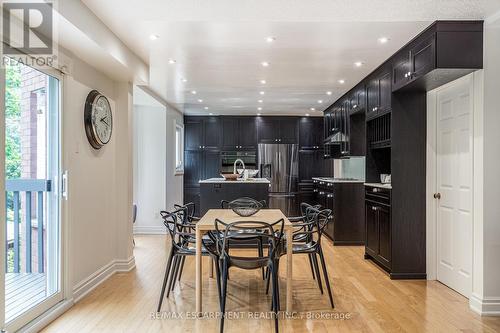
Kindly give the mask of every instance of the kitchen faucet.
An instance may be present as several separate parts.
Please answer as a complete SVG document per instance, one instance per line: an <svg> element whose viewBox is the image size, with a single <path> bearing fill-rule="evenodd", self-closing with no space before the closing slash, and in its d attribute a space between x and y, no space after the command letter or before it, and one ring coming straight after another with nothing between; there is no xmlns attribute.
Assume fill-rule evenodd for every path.
<svg viewBox="0 0 500 333"><path fill-rule="evenodd" d="M233 167L234 165L233 173L236 174L237 174L237 163L240 162L242 164L243 168L243 172L244 174L245 166L244 162L240 159L236 159L234 162L234 163Z"/></svg>

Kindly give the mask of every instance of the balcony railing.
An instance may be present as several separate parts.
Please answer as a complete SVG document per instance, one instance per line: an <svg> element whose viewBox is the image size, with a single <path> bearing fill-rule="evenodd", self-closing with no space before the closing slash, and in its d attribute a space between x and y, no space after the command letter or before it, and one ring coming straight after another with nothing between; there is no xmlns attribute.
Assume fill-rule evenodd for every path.
<svg viewBox="0 0 500 333"><path fill-rule="evenodd" d="M14 179L6 181L7 209L7 215L11 214L10 220L13 225L13 236L7 238L7 256L13 251L12 268L12 273L20 273L21 267L21 225L24 221L24 238L22 243L25 251L24 270L25 273L32 273L33 267L33 241L32 237L33 231L33 217L36 217L36 225L37 267L38 273L44 273L44 267L44 192L51 192L51 181L44 179ZM9 272L9 261L7 257L6 263L6 272ZM37 204L33 205L33 198ZM5 220L9 223L9 217Z"/></svg>

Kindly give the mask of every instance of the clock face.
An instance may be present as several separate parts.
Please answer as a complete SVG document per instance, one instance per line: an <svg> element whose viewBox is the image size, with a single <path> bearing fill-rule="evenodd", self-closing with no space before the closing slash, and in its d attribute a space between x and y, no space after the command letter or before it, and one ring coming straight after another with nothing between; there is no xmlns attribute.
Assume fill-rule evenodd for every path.
<svg viewBox="0 0 500 333"><path fill-rule="evenodd" d="M94 136L101 145L106 144L110 141L111 136L112 132L112 117L111 108L107 98L101 95L95 101L92 106L92 128Z"/></svg>
<svg viewBox="0 0 500 333"><path fill-rule="evenodd" d="M107 98L94 89L88 95L85 103L84 114L85 131L90 144L94 149L99 149L109 142L111 138L113 126L112 112L111 107Z"/></svg>

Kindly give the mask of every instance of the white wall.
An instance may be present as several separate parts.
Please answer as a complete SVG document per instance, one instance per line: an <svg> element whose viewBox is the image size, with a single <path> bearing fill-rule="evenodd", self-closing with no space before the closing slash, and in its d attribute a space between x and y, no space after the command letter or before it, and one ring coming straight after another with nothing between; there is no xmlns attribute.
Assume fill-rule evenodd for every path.
<svg viewBox="0 0 500 333"><path fill-rule="evenodd" d="M134 97L140 95L137 102L143 105L133 105L134 124L134 201L138 207L138 213L136 222L134 226L134 233L150 234L165 233L165 228L159 214L160 210L171 210L174 204L182 203L183 175L174 175L175 167L175 123L182 124L184 119L181 114L170 107L162 104L138 88L134 88Z"/></svg>
<svg viewBox="0 0 500 333"><path fill-rule="evenodd" d="M483 152L482 170L475 170L475 172L482 171L483 185L482 197L483 201L482 210L482 220L479 220L479 228L475 230L475 247L480 246L475 256L475 280L473 284L473 296L471 300L471 306L474 310L483 314L500 315L500 266L499 262L500 254L500 178L499 174L500 166L500 132L498 128L500 120L500 13L485 21L484 62L484 79L483 112L480 126L483 132ZM476 201L482 199L475 197Z"/></svg>
<svg viewBox="0 0 500 333"><path fill-rule="evenodd" d="M67 210L68 214L64 222L69 229L68 250L68 258L70 285L76 299L82 296L96 284L117 270L133 269L131 212L132 208L131 125L131 115L132 95L129 83L116 83L80 60L73 58L73 72L63 79L63 168L68 170L69 176ZM112 108L114 127L111 142L99 150L94 150L89 144L85 134L83 119L83 110L86 97L92 89L96 89L108 97Z"/></svg>

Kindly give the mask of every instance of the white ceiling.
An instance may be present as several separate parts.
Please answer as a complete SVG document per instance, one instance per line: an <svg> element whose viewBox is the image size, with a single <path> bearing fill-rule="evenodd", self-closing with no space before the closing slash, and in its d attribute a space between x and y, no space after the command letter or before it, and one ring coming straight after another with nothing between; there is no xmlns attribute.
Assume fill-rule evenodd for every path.
<svg viewBox="0 0 500 333"><path fill-rule="evenodd" d="M482 19L500 10L500 0L386 0L382 1L364 0L319 0L313 1L269 0L216 0L210 1L188 0L106 0L82 0L131 50L150 66L150 88L181 111L190 114L299 114L318 114L433 21L439 19ZM390 37L389 43L381 44L376 40L382 36ZM265 41L268 35L277 38L272 44ZM148 38L152 34L158 35L159 39L152 41ZM358 68L353 65L357 61L363 61L363 66ZM269 61L270 67L261 66L262 61ZM168 59L175 59L175 64L169 64ZM264 85L260 83L263 78L268 82ZM331 96L326 95L326 91L333 91ZM193 89L197 95L190 94ZM313 106L317 111L310 111Z"/></svg>

